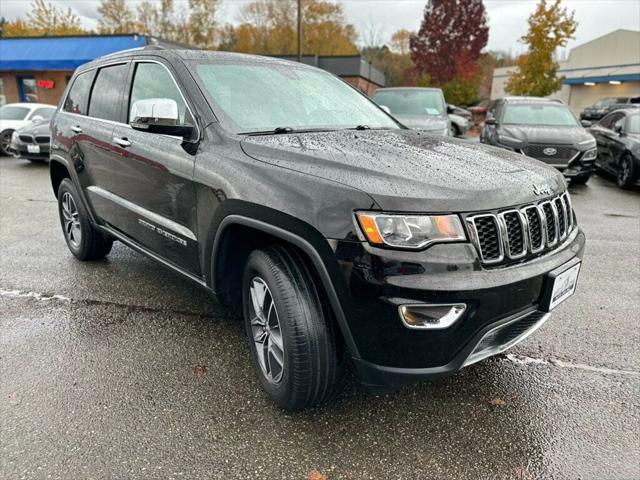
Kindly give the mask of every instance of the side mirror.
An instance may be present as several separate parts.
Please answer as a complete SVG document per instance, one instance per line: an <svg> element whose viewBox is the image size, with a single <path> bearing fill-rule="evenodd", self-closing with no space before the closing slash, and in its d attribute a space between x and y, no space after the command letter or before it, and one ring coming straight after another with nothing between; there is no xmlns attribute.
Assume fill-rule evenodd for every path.
<svg viewBox="0 0 640 480"><path fill-rule="evenodd" d="M447 114L452 114L454 113L454 109L451 105L447 105L446 110Z"/></svg>
<svg viewBox="0 0 640 480"><path fill-rule="evenodd" d="M163 98L152 98L135 101L132 105L130 115L130 124L133 129L153 133L176 136L187 137L192 134L194 127L190 125L184 125L180 123L177 103L173 99Z"/></svg>
<svg viewBox="0 0 640 480"><path fill-rule="evenodd" d="M31 118L31 121L39 121L44 119L44 117L40 115L36 115Z"/></svg>
<svg viewBox="0 0 640 480"><path fill-rule="evenodd" d="M493 126L497 125L497 122L495 118L493 117L487 117L485 120L485 125L489 125Z"/></svg>
<svg viewBox="0 0 640 480"><path fill-rule="evenodd" d="M582 120L580 121L581 125L585 128L588 128L592 126L593 124L594 123L588 120Z"/></svg>
<svg viewBox="0 0 640 480"><path fill-rule="evenodd" d="M614 128L614 132L621 136L624 134L623 126L621 125L615 125Z"/></svg>
<svg viewBox="0 0 640 480"><path fill-rule="evenodd" d="M388 114L391 115L391 112L389 108L385 105L380 105L379 107Z"/></svg>

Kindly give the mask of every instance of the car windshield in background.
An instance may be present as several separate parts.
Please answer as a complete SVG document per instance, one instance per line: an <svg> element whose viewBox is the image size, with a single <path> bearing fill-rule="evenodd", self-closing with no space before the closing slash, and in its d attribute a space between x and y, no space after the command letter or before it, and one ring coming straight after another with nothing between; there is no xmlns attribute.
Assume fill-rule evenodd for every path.
<svg viewBox="0 0 640 480"><path fill-rule="evenodd" d="M564 126L571 127L578 126L578 122L572 112L566 106L562 105L526 104L518 105L507 105L503 116L502 123L506 124L525 125L560 126Z"/></svg>
<svg viewBox="0 0 640 480"><path fill-rule="evenodd" d="M445 105L442 95L439 91L419 90L389 90L376 93L373 98L375 102L379 105L387 107L393 115L425 115L440 116L444 115L445 109Z"/></svg>
<svg viewBox="0 0 640 480"><path fill-rule="evenodd" d="M347 84L330 74L307 68L301 68L293 64L202 63L196 63L196 73L212 101L226 115L221 120L225 126L236 133L253 133L278 129L282 132L293 130L325 130L355 128L376 128L395 129L400 127L374 104Z"/></svg>
<svg viewBox="0 0 640 480"><path fill-rule="evenodd" d="M0 120L24 120L27 115L29 111L29 108L16 106L4 106L0 108Z"/></svg>
<svg viewBox="0 0 640 480"><path fill-rule="evenodd" d="M633 134L640 134L640 114L636 114L629 117L627 132Z"/></svg>

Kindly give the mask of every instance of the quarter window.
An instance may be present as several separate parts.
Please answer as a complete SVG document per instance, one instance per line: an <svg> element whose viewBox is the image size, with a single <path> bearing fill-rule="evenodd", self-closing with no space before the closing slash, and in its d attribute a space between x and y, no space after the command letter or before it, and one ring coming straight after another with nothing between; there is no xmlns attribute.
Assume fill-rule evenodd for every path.
<svg viewBox="0 0 640 480"><path fill-rule="evenodd" d="M131 121L130 114L133 103L139 100L161 98L174 100L178 107L179 120L181 124L193 124L193 120L190 119L186 105L172 77L163 65L153 63L138 63L136 69L132 87L130 99L128 120Z"/></svg>
<svg viewBox="0 0 640 480"><path fill-rule="evenodd" d="M91 71L80 74L76 77L66 98L64 105L63 110L67 112L83 115L87 115L88 100L92 82L95 75L95 71Z"/></svg>
<svg viewBox="0 0 640 480"><path fill-rule="evenodd" d="M92 117L113 121L120 121L120 114L121 96L126 82L127 64L122 64L101 68L98 72L91 94L88 115Z"/></svg>

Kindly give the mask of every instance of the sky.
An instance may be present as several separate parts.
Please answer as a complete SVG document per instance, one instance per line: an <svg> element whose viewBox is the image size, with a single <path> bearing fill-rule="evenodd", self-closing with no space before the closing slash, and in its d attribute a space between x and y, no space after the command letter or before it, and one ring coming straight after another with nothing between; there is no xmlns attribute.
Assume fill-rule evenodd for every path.
<svg viewBox="0 0 640 480"><path fill-rule="evenodd" d="M395 31L402 28L415 31L419 28L426 0L338 0L343 6L348 22L353 23L361 34L359 44L371 43L371 39L378 39L385 43ZM569 42L568 49L620 28L635 30L640 30L640 0L563 0L563 4L570 10L575 10L575 17L579 24L574 39ZM524 50L518 40L527 30L526 20L535 7L537 0L485 0L490 29L490 34L487 48L491 50L499 50L516 54ZM49 0L54 4L66 8L70 7L81 19L86 28L95 29L97 24L99 0ZM31 0L0 0L0 15L10 20L20 16L24 17L28 11ZM221 6L218 17L221 23L237 23L238 9L252 0L221 0ZM186 8L188 0L173 0L178 8ZM127 0L133 7L143 0Z"/></svg>

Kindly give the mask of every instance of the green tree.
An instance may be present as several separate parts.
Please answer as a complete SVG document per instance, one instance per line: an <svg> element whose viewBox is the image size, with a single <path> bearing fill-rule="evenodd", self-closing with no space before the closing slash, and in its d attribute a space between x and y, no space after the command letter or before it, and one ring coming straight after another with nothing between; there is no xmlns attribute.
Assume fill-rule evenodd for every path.
<svg viewBox="0 0 640 480"><path fill-rule="evenodd" d="M528 46L527 52L519 57L516 63L519 69L510 75L506 85L506 91L511 94L518 95L547 96L559 90L562 85L562 78L557 77L558 64L553 57L558 48L566 46L569 39L573 38L577 25L573 12L569 13L566 8L561 7L561 0L541 0L533 14L528 19L529 28L527 34L522 37L521 41Z"/></svg>

